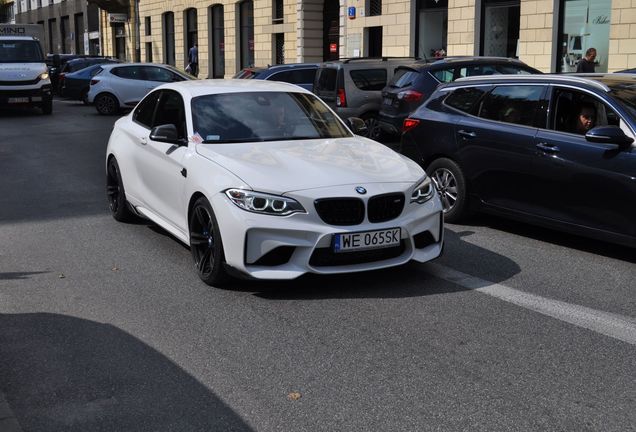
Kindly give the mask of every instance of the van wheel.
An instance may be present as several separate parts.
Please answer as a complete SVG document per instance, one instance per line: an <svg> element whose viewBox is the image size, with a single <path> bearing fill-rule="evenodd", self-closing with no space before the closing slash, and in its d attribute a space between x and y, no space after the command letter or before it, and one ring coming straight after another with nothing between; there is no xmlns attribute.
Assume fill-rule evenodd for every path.
<svg viewBox="0 0 636 432"><path fill-rule="evenodd" d="M45 99L42 104L41 107L42 112L44 115L48 115L52 114L53 107L53 103L52 98L50 99Z"/></svg>
<svg viewBox="0 0 636 432"><path fill-rule="evenodd" d="M382 135L382 131L379 125L377 114L371 113L365 115L362 117L367 127L367 132L366 137L377 141L381 139Z"/></svg>
<svg viewBox="0 0 636 432"><path fill-rule="evenodd" d="M116 113L119 109L119 104L116 98L112 94L104 93L97 96L94 101L95 106L99 114L106 115L112 115Z"/></svg>
<svg viewBox="0 0 636 432"><path fill-rule="evenodd" d="M446 158L440 158L433 161L428 167L426 171L430 176L436 187L442 203L445 222L455 223L467 216L467 193L465 177L461 169L457 163L450 159Z"/></svg>

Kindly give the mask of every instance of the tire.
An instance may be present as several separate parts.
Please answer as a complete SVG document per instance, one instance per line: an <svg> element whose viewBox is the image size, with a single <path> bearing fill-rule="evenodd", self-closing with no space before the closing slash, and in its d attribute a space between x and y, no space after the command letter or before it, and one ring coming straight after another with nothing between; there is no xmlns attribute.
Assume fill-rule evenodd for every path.
<svg viewBox="0 0 636 432"><path fill-rule="evenodd" d="M95 106L99 114L104 115L112 115L119 111L119 104L116 98L112 94L104 93L97 96L94 101Z"/></svg>
<svg viewBox="0 0 636 432"><path fill-rule="evenodd" d="M457 163L450 159L446 158L440 158L433 161L426 170L427 173L434 182L443 205L445 221L451 223L457 223L467 216L467 191L465 177L462 170Z"/></svg>
<svg viewBox="0 0 636 432"><path fill-rule="evenodd" d="M380 141L383 135L382 131L379 124L377 114L373 113L368 113L370 114L365 114L362 118L366 124L368 132L365 136L368 138L378 141Z"/></svg>
<svg viewBox="0 0 636 432"><path fill-rule="evenodd" d="M191 211L189 220L190 242L190 246L195 268L201 280L211 286L220 287L227 284L230 278L225 269L225 259L222 241L217 221L213 211L209 202L205 197L200 197L194 204Z"/></svg>
<svg viewBox="0 0 636 432"><path fill-rule="evenodd" d="M122 222L127 222L132 220L134 216L130 209L127 201L118 163L114 157L111 157L108 162L107 167L107 174L106 185L108 202L111 213L115 220Z"/></svg>
<svg viewBox="0 0 636 432"><path fill-rule="evenodd" d="M53 102L52 98L50 99L45 99L42 104L41 107L42 113L45 115L51 115L53 110Z"/></svg>

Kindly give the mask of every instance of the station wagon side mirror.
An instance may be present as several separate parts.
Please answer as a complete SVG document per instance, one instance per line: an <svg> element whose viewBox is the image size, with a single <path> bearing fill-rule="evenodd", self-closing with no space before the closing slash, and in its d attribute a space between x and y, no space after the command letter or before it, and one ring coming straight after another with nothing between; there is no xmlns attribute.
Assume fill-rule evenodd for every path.
<svg viewBox="0 0 636 432"><path fill-rule="evenodd" d="M354 134L363 136L367 136L368 130L366 123L361 118L355 117L348 117L345 121L345 123Z"/></svg>
<svg viewBox="0 0 636 432"><path fill-rule="evenodd" d="M629 146L634 142L633 138L627 136L621 128L617 126L609 125L611 126L599 126L591 129L585 136L586 140L591 142L605 144L616 145L620 148L625 148Z"/></svg>
<svg viewBox="0 0 636 432"><path fill-rule="evenodd" d="M186 140L178 138L178 132L176 126L173 124L163 124L165 125L160 125L153 128L150 133L150 139L154 141L167 143L181 146L187 144Z"/></svg>

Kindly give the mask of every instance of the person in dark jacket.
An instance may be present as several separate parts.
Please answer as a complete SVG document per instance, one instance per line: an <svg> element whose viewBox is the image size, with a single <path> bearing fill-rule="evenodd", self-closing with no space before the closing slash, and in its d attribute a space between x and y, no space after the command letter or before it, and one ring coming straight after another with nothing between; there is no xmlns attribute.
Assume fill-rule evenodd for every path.
<svg viewBox="0 0 636 432"><path fill-rule="evenodd" d="M198 71L199 73L198 66L198 47L196 42L194 42L193 47L189 49L188 58L189 62L190 72L193 76L198 77Z"/></svg>
<svg viewBox="0 0 636 432"><path fill-rule="evenodd" d="M595 73L595 60L597 53L596 48L589 48L586 52L585 57L578 62L576 72L579 73Z"/></svg>

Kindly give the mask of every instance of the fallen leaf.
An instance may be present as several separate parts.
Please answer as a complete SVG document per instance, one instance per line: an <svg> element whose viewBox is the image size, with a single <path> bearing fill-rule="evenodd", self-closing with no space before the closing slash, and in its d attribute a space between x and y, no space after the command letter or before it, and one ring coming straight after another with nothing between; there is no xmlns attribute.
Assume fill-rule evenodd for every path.
<svg viewBox="0 0 636 432"><path fill-rule="evenodd" d="M298 392L290 392L287 397L291 400L294 401L298 400L301 398L301 394Z"/></svg>
<svg viewBox="0 0 636 432"><path fill-rule="evenodd" d="M64 274L60 274L59 273L58 278L62 279L66 277L65 276Z"/></svg>
<svg viewBox="0 0 636 432"><path fill-rule="evenodd" d="M113 266L112 271L119 271L119 268L118 267L114 267Z"/></svg>

